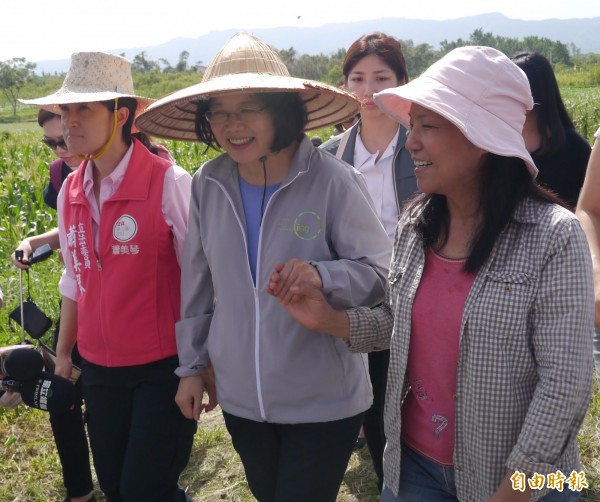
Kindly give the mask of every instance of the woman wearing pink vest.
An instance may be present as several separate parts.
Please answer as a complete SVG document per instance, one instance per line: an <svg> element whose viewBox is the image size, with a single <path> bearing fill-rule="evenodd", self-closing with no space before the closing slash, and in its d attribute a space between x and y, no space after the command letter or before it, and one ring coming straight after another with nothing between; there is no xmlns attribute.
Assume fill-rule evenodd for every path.
<svg viewBox="0 0 600 502"><path fill-rule="evenodd" d="M179 379L173 372L178 365L174 324L179 318L180 279L179 257L186 230L191 178L185 171L168 160L157 157L130 135L134 116L151 101L134 95L129 62L122 57L93 52L73 54L70 69L61 88L55 94L28 102L61 113L64 136L69 150L85 160L81 168L67 179L58 197L59 235L66 268L59 285L62 296L61 324L57 350L56 374L68 377L72 370L71 350L76 340L82 357L82 376L91 448L99 483L108 501L177 501L189 499L177 483L179 475L187 463L197 423L182 416L174 401Z"/></svg>

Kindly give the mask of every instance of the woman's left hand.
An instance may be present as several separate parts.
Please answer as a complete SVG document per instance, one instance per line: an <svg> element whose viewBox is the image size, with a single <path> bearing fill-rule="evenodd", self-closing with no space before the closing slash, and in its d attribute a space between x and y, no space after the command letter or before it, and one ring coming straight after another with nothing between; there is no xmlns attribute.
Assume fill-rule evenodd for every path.
<svg viewBox="0 0 600 502"><path fill-rule="evenodd" d="M513 483L511 479L512 472L507 472L500 484L492 496L490 497L489 502L525 502L529 500L531 491L525 479L525 490L523 491L518 490L513 487Z"/></svg>
<svg viewBox="0 0 600 502"><path fill-rule="evenodd" d="M292 284L286 292L290 297L286 304L281 297L273 293L276 289L276 284L267 288L267 292L275 297L284 307L293 319L311 331L325 333L346 340L349 336L349 320L345 311L333 309L325 298L320 288L309 281L301 281L297 284ZM277 279L277 271L272 274L272 279Z"/></svg>
<svg viewBox="0 0 600 502"><path fill-rule="evenodd" d="M323 286L321 278L316 268L307 262L299 259L294 258L285 263L279 263L275 265L274 271L271 275L267 289L267 292L275 297L285 306L297 299L291 289L292 287L297 286L308 285L319 290Z"/></svg>

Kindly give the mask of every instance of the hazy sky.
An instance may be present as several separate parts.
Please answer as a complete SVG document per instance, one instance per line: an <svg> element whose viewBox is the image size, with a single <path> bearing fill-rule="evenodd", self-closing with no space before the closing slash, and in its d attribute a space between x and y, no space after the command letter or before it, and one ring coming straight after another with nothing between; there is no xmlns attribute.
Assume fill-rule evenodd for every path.
<svg viewBox="0 0 600 502"><path fill-rule="evenodd" d="M491 12L499 12L513 19L588 18L600 16L600 8L595 0L459 0L455 2L448 0L257 0L163 0L159 2L152 0L58 0L54 2L43 2L39 0L1 0L2 24L0 31L0 61L16 57L24 57L31 61L68 58L72 52L84 50L110 50L120 48L134 48L159 44L177 37L195 37L211 31L233 28L249 30L255 28L292 26L297 27L317 26L330 23L394 17L421 19L449 19Z"/></svg>

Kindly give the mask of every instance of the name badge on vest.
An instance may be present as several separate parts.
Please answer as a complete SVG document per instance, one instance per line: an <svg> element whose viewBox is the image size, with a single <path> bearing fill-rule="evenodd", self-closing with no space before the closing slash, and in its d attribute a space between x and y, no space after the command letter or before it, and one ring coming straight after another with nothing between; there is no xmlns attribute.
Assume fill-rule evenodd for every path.
<svg viewBox="0 0 600 502"><path fill-rule="evenodd" d="M135 219L129 215L122 215L115 223L113 229L113 235L114 239L121 243L113 245L113 255L134 254L139 254L139 246L135 244L126 245L137 235L138 225Z"/></svg>

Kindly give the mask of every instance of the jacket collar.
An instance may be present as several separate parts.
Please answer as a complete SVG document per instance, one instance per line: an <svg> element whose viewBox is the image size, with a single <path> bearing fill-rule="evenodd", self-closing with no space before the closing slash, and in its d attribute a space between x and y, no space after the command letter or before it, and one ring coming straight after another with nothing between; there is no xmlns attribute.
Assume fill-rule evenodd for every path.
<svg viewBox="0 0 600 502"><path fill-rule="evenodd" d="M341 159L353 166L354 163L354 153L357 136L361 122L360 118L353 126L340 136L340 137L348 133L348 140ZM394 149L395 155L405 146L408 130L400 123L398 133L398 138Z"/></svg>
<svg viewBox="0 0 600 502"><path fill-rule="evenodd" d="M133 138L133 150L129 161L125 167L125 171L120 182L120 186L109 200L145 200L148 196L152 174L151 166L153 162L153 156L144 145ZM81 201L85 199L85 193L83 189L84 184L89 176L86 176L86 172L92 167L88 164L77 170L74 175L73 182L70 186L69 198L73 201Z"/></svg>
<svg viewBox="0 0 600 502"><path fill-rule="evenodd" d="M519 223L531 224L538 223L540 216L540 214L543 210L543 205L536 204L534 200L529 197L525 197L517 206L513 214L513 220Z"/></svg>

